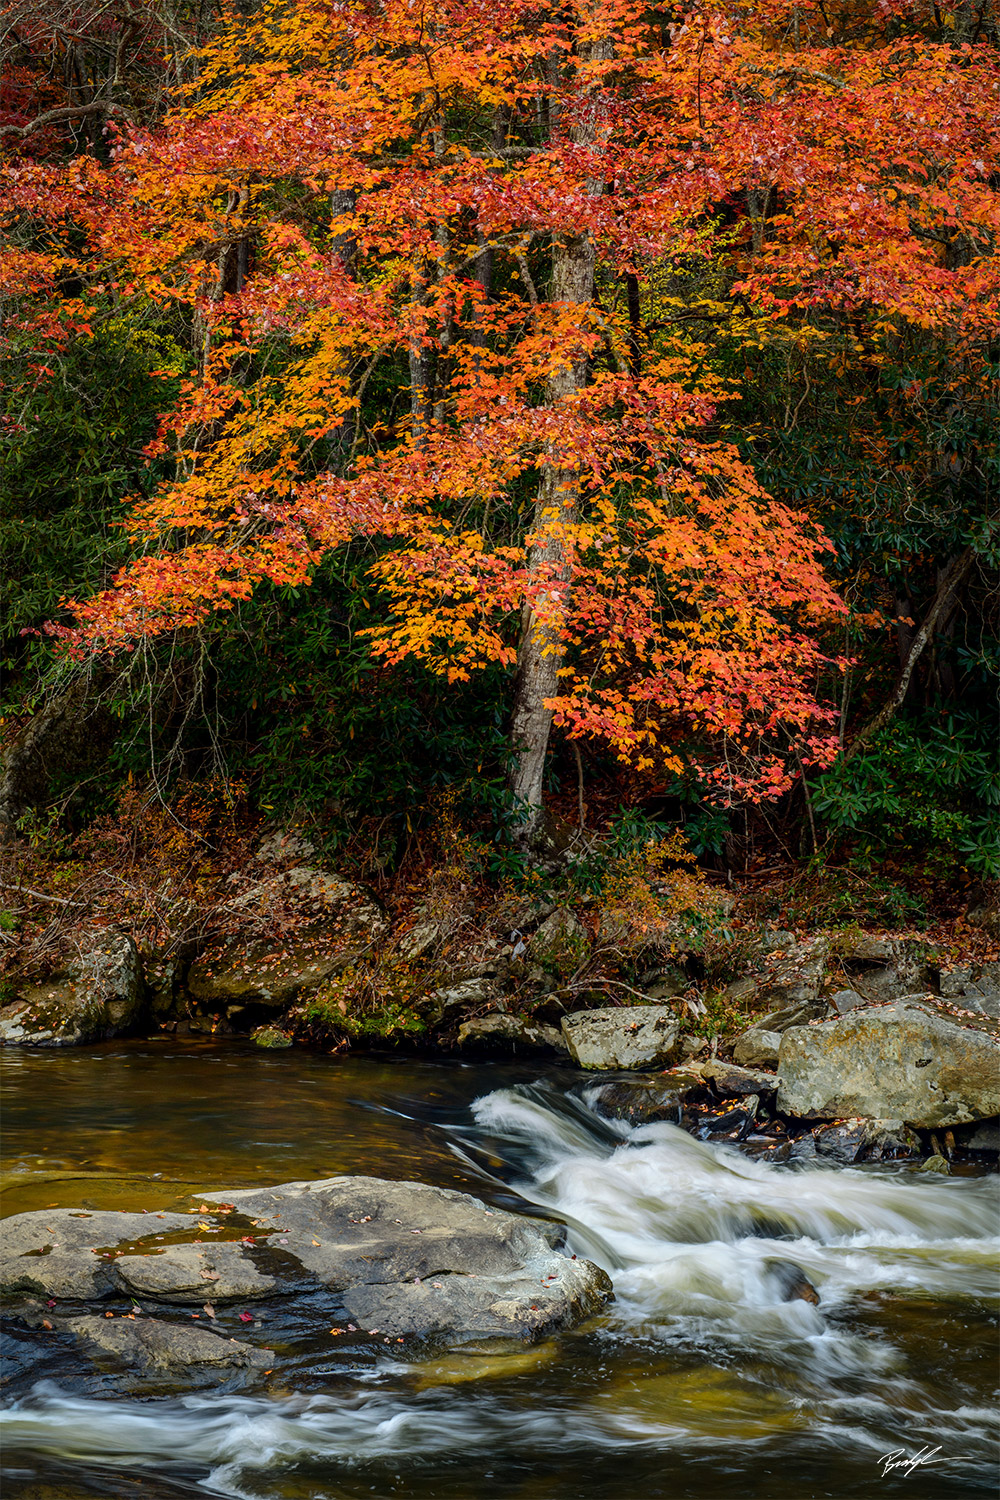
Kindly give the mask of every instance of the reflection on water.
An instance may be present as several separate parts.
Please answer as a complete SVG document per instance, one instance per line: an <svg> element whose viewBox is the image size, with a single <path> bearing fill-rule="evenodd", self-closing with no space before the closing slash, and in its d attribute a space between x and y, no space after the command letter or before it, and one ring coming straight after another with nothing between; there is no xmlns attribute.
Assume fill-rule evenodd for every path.
<svg viewBox="0 0 1000 1500"><path fill-rule="evenodd" d="M763 1497L966 1496L995 1489L996 1180L865 1170L792 1170L742 1158L732 1148L696 1141L672 1125L612 1127L592 1114L570 1071L526 1087L529 1071L261 1053L171 1042L12 1058L7 1062L9 1211L60 1201L120 1206L215 1183L231 1186L352 1171L416 1178L511 1198L513 1189L569 1225L572 1248L600 1261L614 1278L617 1300L599 1320L536 1350L509 1355L446 1352L424 1365L343 1361L298 1390L275 1387L264 1397L205 1394L143 1402L84 1400L51 1381L5 1417L8 1498L42 1500L141 1494L147 1500L214 1494L274 1500L347 1500L370 1495L446 1500L485 1495L523 1500L625 1500L633 1495L727 1498L747 1490ZM882 1476L881 1456L898 1447L915 1454L925 1444L944 1463ZM816 1289L817 1303L787 1296L804 1278Z"/></svg>

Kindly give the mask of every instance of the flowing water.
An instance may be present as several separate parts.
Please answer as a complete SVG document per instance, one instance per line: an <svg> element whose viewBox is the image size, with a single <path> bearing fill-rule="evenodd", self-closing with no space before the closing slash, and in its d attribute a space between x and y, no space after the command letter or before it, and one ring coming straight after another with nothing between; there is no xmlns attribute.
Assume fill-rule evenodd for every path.
<svg viewBox="0 0 1000 1500"><path fill-rule="evenodd" d="M436 1182L567 1222L571 1248L596 1260L613 1276L616 1299L599 1319L540 1347L512 1354L446 1353L419 1365L368 1349L347 1349L256 1397L209 1393L141 1400L85 1398L60 1379L34 1386L4 1416L6 1500L170 1500L217 1495L269 1500L473 1500L632 1500L632 1496L799 1500L897 1495L939 1500L995 1492L997 1445L997 1177L947 1178L905 1170L796 1168L749 1160L731 1146L700 1142L668 1123L634 1129L602 1120L589 1107L587 1085L569 1071L259 1053L238 1046L161 1041L46 1054L8 1053L5 1062L6 1213L59 1204L124 1208L185 1205L196 1190L359 1172ZM818 1291L818 1303L784 1298L803 1273ZM887 1468L886 1457L923 1454L934 1463Z"/></svg>

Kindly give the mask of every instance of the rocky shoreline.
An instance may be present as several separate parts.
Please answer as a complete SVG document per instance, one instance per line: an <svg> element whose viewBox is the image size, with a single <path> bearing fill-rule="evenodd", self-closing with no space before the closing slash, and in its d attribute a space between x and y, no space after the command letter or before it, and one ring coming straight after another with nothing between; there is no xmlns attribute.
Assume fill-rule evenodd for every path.
<svg viewBox="0 0 1000 1500"><path fill-rule="evenodd" d="M422 1051L477 1057L528 1057L605 1074L685 1067L703 1091L782 1125L786 1140L832 1128L866 1154L947 1159L955 1146L975 1138L975 1150L996 1151L1000 1108L1000 963L952 965L910 937L849 927L805 934L763 925L744 947L743 972L712 996L699 974L703 959L682 923L649 947L655 962L630 985L587 988L566 975L585 972L609 915L534 899L480 921L460 951L445 942L448 914L426 905L395 931L373 895L314 862L312 846L295 835L275 834L264 840L247 870L232 875L229 905L240 917L236 932L216 937L195 921L158 951L141 951L133 933L111 927L80 938L74 958L49 975L15 975L0 1013L0 1042L8 1046L59 1047L159 1033L245 1037L264 1047L347 1045L352 1007L340 996L343 976L360 976L391 1013L404 1010L415 1029L391 1040ZM268 939L267 920L278 909L293 916L291 935ZM725 1014L725 1026L708 1035L701 1022L709 1003ZM715 898L724 916L728 897Z"/></svg>

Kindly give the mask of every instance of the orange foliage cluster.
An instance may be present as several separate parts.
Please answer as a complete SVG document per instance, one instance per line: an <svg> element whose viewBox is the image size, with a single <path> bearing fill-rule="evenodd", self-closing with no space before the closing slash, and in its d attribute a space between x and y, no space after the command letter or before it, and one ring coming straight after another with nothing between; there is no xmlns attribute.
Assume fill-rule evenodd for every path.
<svg viewBox="0 0 1000 1500"><path fill-rule="evenodd" d="M303 585L325 552L361 536L383 539L374 570L393 607L372 642L391 662L411 655L456 681L487 663L514 663L524 607L568 650L555 715L575 735L601 736L636 765L662 764L673 742L692 731L726 746L710 771L733 789L774 795L789 785L788 746L804 762L830 759L832 712L817 701L817 679L833 666L817 637L842 608L820 565L826 543L805 518L771 501L714 425L729 392L705 370L705 349L681 332L642 338L609 295L584 304L547 295L539 257L552 243L595 245L602 287L701 255L726 256L742 304L777 318L798 309L865 310L966 338L998 323L996 148L1000 72L984 46L922 41L919 4L743 4L657 15L630 0L557 5L545 0L270 1L203 51L197 89L155 129L121 128L109 170L84 155L64 166L13 159L6 172L7 203L46 225L51 254L12 253L3 272L6 291L49 290L68 265L90 290L188 310L200 335L200 366L149 452L175 456L177 476L129 514L138 557L101 596L77 605L71 650L118 649L233 606L262 581ZM378 366L435 363L435 398L381 429L364 427L366 391ZM532 519L526 501L542 465L572 476L576 499ZM560 370L585 363L590 379L560 399L545 396ZM328 472L309 458L326 441L347 457ZM244 246L248 274L232 279L231 252Z"/></svg>

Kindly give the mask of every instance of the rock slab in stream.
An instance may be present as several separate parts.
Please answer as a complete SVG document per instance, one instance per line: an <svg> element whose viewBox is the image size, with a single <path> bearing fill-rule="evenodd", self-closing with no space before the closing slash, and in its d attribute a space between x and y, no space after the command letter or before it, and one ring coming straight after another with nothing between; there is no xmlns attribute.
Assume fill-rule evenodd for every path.
<svg viewBox="0 0 1000 1500"><path fill-rule="evenodd" d="M418 1184L359 1177L341 1177L315 1182L296 1182L268 1189L204 1195L203 1204L219 1203L220 1209L194 1215L42 1210L15 1216L0 1224L0 1289L7 1295L90 1302L124 1297L199 1309L209 1296L214 1304L261 1301L291 1295L320 1294L320 1320L328 1320L337 1307L364 1328L386 1335L444 1336L457 1341L494 1336L528 1342L596 1312L610 1297L611 1282L599 1267L558 1250L563 1227L494 1210L469 1195Z"/></svg>
<svg viewBox="0 0 1000 1500"><path fill-rule="evenodd" d="M224 1198L260 1227L280 1233L280 1246L322 1284L341 1295L349 1316L388 1335L503 1336L529 1341L558 1327L572 1325L601 1307L612 1287L605 1273L588 1261L573 1259L556 1248L563 1235L561 1226L522 1218L488 1207L469 1195L424 1185L361 1177L340 1177L318 1182L291 1183L275 1189L228 1193Z"/></svg>
<svg viewBox="0 0 1000 1500"><path fill-rule="evenodd" d="M854 1117L903 1120L912 1126L928 1128L953 1125L996 1115L1000 1109L1000 1048L988 1033L948 1020L934 1006L932 1002L906 1001L888 1006L853 1010L841 1018L817 1025L792 1028L782 1036L779 1059L778 1109L784 1113L810 1119Z"/></svg>
<svg viewBox="0 0 1000 1500"><path fill-rule="evenodd" d="M576 1012L562 1018L562 1030L572 1059L585 1070L626 1071L667 1065L679 1055L681 1022L669 1007L652 1005Z"/></svg>

